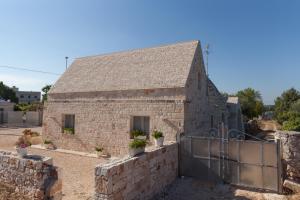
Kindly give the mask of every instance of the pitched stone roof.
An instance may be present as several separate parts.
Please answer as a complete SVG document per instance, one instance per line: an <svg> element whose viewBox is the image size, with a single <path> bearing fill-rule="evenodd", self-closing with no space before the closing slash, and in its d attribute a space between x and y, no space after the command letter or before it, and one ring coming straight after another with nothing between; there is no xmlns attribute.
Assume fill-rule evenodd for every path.
<svg viewBox="0 0 300 200"><path fill-rule="evenodd" d="M76 59L63 75L59 79L52 88L49 93L61 93L80 92L103 91L129 90L159 88L173 88L184 87L187 79L197 46L199 45L199 41L192 41L188 42L174 44L163 46L128 51L102 55L86 57Z"/></svg>

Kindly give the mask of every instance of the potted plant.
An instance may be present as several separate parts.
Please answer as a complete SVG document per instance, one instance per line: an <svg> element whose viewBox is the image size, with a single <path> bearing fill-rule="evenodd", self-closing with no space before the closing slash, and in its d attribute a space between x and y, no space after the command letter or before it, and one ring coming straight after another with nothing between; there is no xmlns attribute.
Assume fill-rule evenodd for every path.
<svg viewBox="0 0 300 200"><path fill-rule="evenodd" d="M49 140L45 139L44 141L44 145L46 149L53 150L55 149L54 145L51 140Z"/></svg>
<svg viewBox="0 0 300 200"><path fill-rule="evenodd" d="M163 133L159 131L155 130L152 135L153 139L154 137L155 146L157 147L161 147L163 146L164 138Z"/></svg>
<svg viewBox="0 0 300 200"><path fill-rule="evenodd" d="M145 139L134 139L130 142L129 147L129 155L132 157L139 154L144 152L145 150L145 149L147 142Z"/></svg>
<svg viewBox="0 0 300 200"><path fill-rule="evenodd" d="M31 143L27 140L25 136L20 136L22 137L19 137L17 142L16 143L16 150L19 156L21 157L25 157L27 154L27 147L31 146Z"/></svg>
<svg viewBox="0 0 300 200"><path fill-rule="evenodd" d="M132 135L134 139L140 139L145 140L147 137L145 133L143 131L139 130L134 130L131 132L131 136Z"/></svg>
<svg viewBox="0 0 300 200"><path fill-rule="evenodd" d="M103 152L104 148L96 146L95 149L97 156L98 157L99 157L103 156Z"/></svg>
<svg viewBox="0 0 300 200"><path fill-rule="evenodd" d="M74 135L75 133L75 132L74 128L65 128L63 129L65 134L69 134Z"/></svg>

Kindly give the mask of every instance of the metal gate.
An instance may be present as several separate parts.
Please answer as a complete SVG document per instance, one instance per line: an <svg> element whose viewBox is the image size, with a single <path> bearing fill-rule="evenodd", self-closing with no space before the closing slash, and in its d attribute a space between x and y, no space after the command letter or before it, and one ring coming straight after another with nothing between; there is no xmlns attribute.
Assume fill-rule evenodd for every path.
<svg viewBox="0 0 300 200"><path fill-rule="evenodd" d="M281 170L280 155L280 142L273 142L248 140L230 139L229 134L224 132L220 137L209 137L187 136L183 136L180 141L180 171L181 175L199 178L206 181L221 182L226 182L231 184L274 191L281 193Z"/></svg>

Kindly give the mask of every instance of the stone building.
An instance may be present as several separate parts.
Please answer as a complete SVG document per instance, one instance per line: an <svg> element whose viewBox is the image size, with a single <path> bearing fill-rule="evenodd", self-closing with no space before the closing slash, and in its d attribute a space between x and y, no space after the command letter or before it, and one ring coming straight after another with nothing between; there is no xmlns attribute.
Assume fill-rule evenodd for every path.
<svg viewBox="0 0 300 200"><path fill-rule="evenodd" d="M175 140L180 133L191 135L203 135L208 133L210 129L218 124L227 117L226 108L226 102L220 99L220 94L211 81L207 78L204 66L201 47L198 40L170 45L95 56L84 57L76 59L50 90L48 94L48 101L45 107L43 125L43 135L54 142L58 147L63 148L84 151L93 151L95 146L101 146L113 155L127 154L128 144L131 138L131 131L135 129L141 129L150 136L152 131L156 129L163 132L166 140ZM63 134L64 127L74 129L74 134Z"/></svg>

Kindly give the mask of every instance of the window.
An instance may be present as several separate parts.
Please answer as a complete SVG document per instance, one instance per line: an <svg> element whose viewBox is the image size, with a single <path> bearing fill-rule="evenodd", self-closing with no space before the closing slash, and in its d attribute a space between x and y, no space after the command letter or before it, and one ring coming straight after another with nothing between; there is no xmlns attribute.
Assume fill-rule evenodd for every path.
<svg viewBox="0 0 300 200"><path fill-rule="evenodd" d="M35 99L37 99L37 96L34 96Z"/></svg>
<svg viewBox="0 0 300 200"><path fill-rule="evenodd" d="M150 132L150 117L146 116L135 116L133 117L132 130L140 130L147 134L148 136Z"/></svg>
<svg viewBox="0 0 300 200"><path fill-rule="evenodd" d="M214 126L214 118L212 114L210 119L211 127L212 129Z"/></svg>
<svg viewBox="0 0 300 200"><path fill-rule="evenodd" d="M24 95L20 95L20 98L24 98Z"/></svg>
<svg viewBox="0 0 300 200"><path fill-rule="evenodd" d="M29 100L31 97L29 94L28 96Z"/></svg>
<svg viewBox="0 0 300 200"><path fill-rule="evenodd" d="M225 123L225 115L226 114L222 113L222 123Z"/></svg>
<svg viewBox="0 0 300 200"><path fill-rule="evenodd" d="M67 128L69 129L73 129L74 131L75 127L75 115L73 114L66 114L65 116L64 114L63 123L63 129Z"/></svg>

